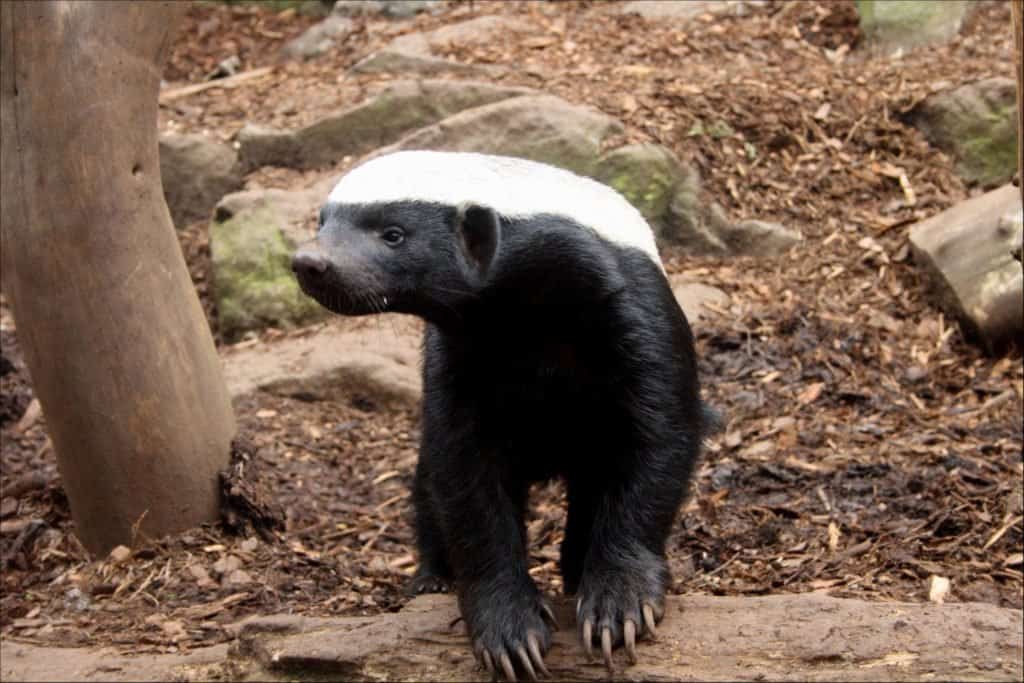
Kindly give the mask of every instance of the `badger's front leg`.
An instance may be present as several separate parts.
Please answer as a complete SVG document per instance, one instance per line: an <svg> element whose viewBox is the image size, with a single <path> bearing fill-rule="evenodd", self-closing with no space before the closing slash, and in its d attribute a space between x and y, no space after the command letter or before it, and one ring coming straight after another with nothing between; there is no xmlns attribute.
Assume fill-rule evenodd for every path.
<svg viewBox="0 0 1024 683"><path fill-rule="evenodd" d="M525 529L523 521L526 491L524 486L512 490L488 465L486 456L476 453L472 459L460 459L455 473L435 479L437 500L442 500L440 515L445 532L460 610L467 627L476 657L493 677L500 671L509 680L515 680L517 670L535 680L538 673L548 673L542 658L550 646L554 617L527 571L528 567Z"/></svg>
<svg viewBox="0 0 1024 683"><path fill-rule="evenodd" d="M633 427L618 431L631 435L619 442L609 441L620 452L604 454L610 467L591 471L569 483L570 519L563 548L563 566L567 587L577 586L577 630L584 648L590 656L598 645L609 669L612 665L612 648L623 645L631 662L636 663L636 638L656 634L656 625L664 614L665 595L671 578L665 556L666 542L697 457L700 437L696 406L672 399L671 393L663 392L667 404L641 406L628 418Z"/></svg>
<svg viewBox="0 0 1024 683"><path fill-rule="evenodd" d="M656 625L662 618L670 575L665 557L665 544L671 524L682 497L680 481L657 481L660 477L655 472L643 471L624 481L612 482L589 492L594 505L589 543L581 562L582 570L577 590L577 627L581 643L589 656L593 656L594 646L600 647L606 665L612 669L612 647L624 646L631 663L637 662L636 644L637 638L656 634ZM563 551L563 565L572 563ZM567 531L566 543L575 543Z"/></svg>

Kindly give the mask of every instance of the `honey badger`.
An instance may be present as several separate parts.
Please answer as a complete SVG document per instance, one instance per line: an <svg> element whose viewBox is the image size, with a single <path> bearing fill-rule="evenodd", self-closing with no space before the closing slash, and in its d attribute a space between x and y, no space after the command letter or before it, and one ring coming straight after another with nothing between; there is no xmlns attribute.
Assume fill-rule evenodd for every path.
<svg viewBox="0 0 1024 683"><path fill-rule="evenodd" d="M469 153L403 151L373 158L342 177L321 210L318 238L295 252L292 267L303 290L327 308L344 316L400 311L426 320L423 365L422 439L413 492L419 567L410 587L418 593L453 586L477 658L493 676L546 673L543 657L550 645L553 615L530 576L524 519L530 483L561 477L567 484L568 514L559 563L566 593L576 596L578 635L589 656L597 644L610 668L613 647L622 646L635 663L637 638L656 632L670 578L665 555L666 540L685 493L712 413L701 406L692 331L669 286L650 227L638 211L613 189L565 170L526 160Z"/></svg>

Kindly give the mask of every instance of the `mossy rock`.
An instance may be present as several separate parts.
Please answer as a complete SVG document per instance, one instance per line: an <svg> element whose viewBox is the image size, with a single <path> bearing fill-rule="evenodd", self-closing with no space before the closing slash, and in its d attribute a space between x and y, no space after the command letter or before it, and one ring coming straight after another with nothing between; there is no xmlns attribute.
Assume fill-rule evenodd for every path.
<svg viewBox="0 0 1024 683"><path fill-rule="evenodd" d="M210 238L214 278L214 291L221 334L228 340L238 339L243 332L269 327L290 328L313 322L324 317L327 312L312 299L302 293L292 273L290 263L296 245L283 226L283 219L270 203L264 201L228 217L210 222Z"/></svg>
<svg viewBox="0 0 1024 683"><path fill-rule="evenodd" d="M856 4L860 20L860 25L869 45L878 52L890 52L932 43L948 41L958 33L973 3L965 0L858 0Z"/></svg>
<svg viewBox="0 0 1024 683"><path fill-rule="evenodd" d="M954 157L956 161L956 171L966 182L988 188L1009 182L1017 168L1016 89L1014 79L998 77L964 85L953 90L938 93L927 98L907 115L908 122L921 130L929 142Z"/></svg>
<svg viewBox="0 0 1024 683"><path fill-rule="evenodd" d="M594 178L614 188L639 210L658 236L664 232L668 211L676 189L680 183L683 173L679 162L671 152L660 145L645 143L624 146L608 152L599 159L594 172Z"/></svg>

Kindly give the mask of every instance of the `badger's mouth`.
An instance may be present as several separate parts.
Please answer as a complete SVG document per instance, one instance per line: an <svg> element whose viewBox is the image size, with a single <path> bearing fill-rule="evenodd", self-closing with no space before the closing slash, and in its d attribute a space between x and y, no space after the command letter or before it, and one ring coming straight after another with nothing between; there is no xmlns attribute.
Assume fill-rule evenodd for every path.
<svg viewBox="0 0 1024 683"><path fill-rule="evenodd" d="M386 312L389 307L389 300L387 296L368 291L360 291L340 286L332 286L324 282L307 282L298 277L300 287L304 293L312 298L325 308L340 315L353 316L367 315Z"/></svg>
<svg viewBox="0 0 1024 683"><path fill-rule="evenodd" d="M329 262L315 259L304 259L297 255L292 264L293 272L302 291L328 310L341 315L352 316L368 315L388 311L391 303L388 296L365 287L355 286L345 281L334 265Z"/></svg>

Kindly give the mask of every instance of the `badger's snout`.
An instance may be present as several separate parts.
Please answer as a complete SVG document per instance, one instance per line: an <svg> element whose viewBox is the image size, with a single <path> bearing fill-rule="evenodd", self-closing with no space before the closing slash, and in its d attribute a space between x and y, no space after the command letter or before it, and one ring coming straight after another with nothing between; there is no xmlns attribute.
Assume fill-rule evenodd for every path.
<svg viewBox="0 0 1024 683"><path fill-rule="evenodd" d="M305 289L311 286L315 288L320 284L328 268L328 262L326 256L314 245L304 245L295 252L292 259L292 269L301 286Z"/></svg>
<svg viewBox="0 0 1024 683"><path fill-rule="evenodd" d="M350 267L342 269L320 246L317 242L313 241L299 247L292 257L291 266L294 274L303 292L331 311L344 315L362 315L381 312L387 307L387 298L372 292L355 276L358 271Z"/></svg>

